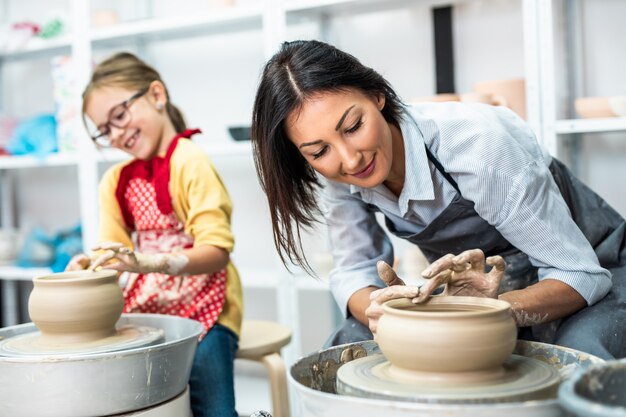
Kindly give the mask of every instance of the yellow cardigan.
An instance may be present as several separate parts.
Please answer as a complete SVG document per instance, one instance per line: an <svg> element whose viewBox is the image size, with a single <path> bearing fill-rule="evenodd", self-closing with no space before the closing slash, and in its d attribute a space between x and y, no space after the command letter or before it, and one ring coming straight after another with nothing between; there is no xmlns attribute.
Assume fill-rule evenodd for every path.
<svg viewBox="0 0 626 417"><path fill-rule="evenodd" d="M194 238L194 246L211 245L233 252L234 240L230 227L232 204L229 196L221 179L204 151L190 140L181 137L170 160L170 179L169 188L175 214L185 225L185 232ZM100 218L98 241L103 242L108 241L119 242L131 248L134 247L131 238L132 231L127 229L118 203L114 195L122 168L131 161L113 165L104 175L99 187ZM242 291L238 273L233 263L229 262L227 269L227 281L224 307L218 321L239 336L243 311Z"/></svg>

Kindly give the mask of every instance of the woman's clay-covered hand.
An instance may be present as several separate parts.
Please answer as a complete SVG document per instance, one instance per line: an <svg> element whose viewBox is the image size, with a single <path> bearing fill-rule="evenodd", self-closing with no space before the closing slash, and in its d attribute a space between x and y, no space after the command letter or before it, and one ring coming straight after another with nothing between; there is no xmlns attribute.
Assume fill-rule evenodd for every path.
<svg viewBox="0 0 626 417"><path fill-rule="evenodd" d="M443 295L456 296L467 296L497 298L499 286L504 275L506 263L501 256L488 257L485 261L485 256L481 249L472 249L457 255L448 254L434 262L421 274L430 281L421 287L421 292L411 301L418 303L425 302L435 290L442 285L446 285ZM492 266L489 272L485 272L485 264Z"/></svg>
<svg viewBox="0 0 626 417"><path fill-rule="evenodd" d="M484 253L479 249L474 249L463 252L457 256L449 254L432 263L421 275L430 281L420 287L411 285L407 286L404 282L386 262L380 260L377 264L378 273L381 279L387 284L386 288L378 289L370 294L370 305L366 310L370 330L375 334L378 322L383 313L382 304L387 301L400 298L411 298L414 303L424 303L438 287L445 284L443 295L454 296L467 296L497 298L499 286L504 274L506 264L502 257L496 256L485 259ZM485 272L485 265L493 266L489 272Z"/></svg>
<svg viewBox="0 0 626 417"><path fill-rule="evenodd" d="M75 271L84 270L89 267L91 263L91 259L85 254L81 254L74 255L67 265L64 271Z"/></svg>
<svg viewBox="0 0 626 417"><path fill-rule="evenodd" d="M93 250L104 251L96 260L92 262L89 268L93 270L100 266L106 264L106 269L111 269L124 272L131 272L144 274L155 272L173 275L177 275L185 266L188 262L188 258L182 254L147 254L135 251L118 242L103 242L93 248ZM109 262L113 260L118 262Z"/></svg>
<svg viewBox="0 0 626 417"><path fill-rule="evenodd" d="M420 288L417 286L407 286L401 278L400 279L390 265L383 261L378 261L377 266L378 275L388 287L382 288L372 292L370 295L370 304L365 312L368 320L370 331L375 335L379 318L383 315L382 304L389 300L401 298L416 298L420 293Z"/></svg>

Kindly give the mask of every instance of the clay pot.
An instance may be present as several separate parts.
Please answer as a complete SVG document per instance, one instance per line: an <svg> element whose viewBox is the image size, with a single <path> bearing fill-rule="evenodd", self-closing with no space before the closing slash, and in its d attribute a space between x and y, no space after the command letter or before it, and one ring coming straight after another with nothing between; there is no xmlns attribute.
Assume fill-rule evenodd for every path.
<svg viewBox="0 0 626 417"><path fill-rule="evenodd" d="M116 334L115 325L122 312L124 302L122 292L117 281L117 272L112 270L101 270L96 272L88 271L77 271L60 273L34 278L34 288L29 297L29 313L32 320L41 332L40 344L54 346L90 342Z"/></svg>
<svg viewBox="0 0 626 417"><path fill-rule="evenodd" d="M476 83L472 87L472 91L476 93L489 94L501 97L506 101L505 105L519 115L521 118L526 119L526 105L525 84L525 80L521 78L516 78L514 79L493 80Z"/></svg>
<svg viewBox="0 0 626 417"><path fill-rule="evenodd" d="M426 304L414 304L408 299L394 299L383 304L383 314L379 321L375 340L397 373L409 372L426 373L477 373L502 371L501 365L512 352L516 344L517 330L507 302L489 298L442 296L434 296Z"/></svg>

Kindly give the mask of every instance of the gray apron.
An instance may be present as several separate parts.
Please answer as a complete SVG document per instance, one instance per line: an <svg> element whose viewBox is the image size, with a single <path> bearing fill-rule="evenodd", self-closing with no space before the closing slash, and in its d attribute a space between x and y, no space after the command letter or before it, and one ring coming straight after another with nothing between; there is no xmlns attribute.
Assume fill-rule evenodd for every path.
<svg viewBox="0 0 626 417"><path fill-rule="evenodd" d="M613 273L613 286L611 292L595 305L584 309L565 319L527 328L520 329L520 338L552 343L577 349L608 359L626 357L624 334L626 326L626 221L601 198L572 175L565 165L554 158L549 167L574 220L594 249L602 266ZM537 268L533 266L526 255L507 241L497 230L478 215L474 209L474 203L463 198L456 183L426 147L427 156L437 169L456 190L457 194L448 207L420 233L412 234L398 231L387 218L385 224L391 233L417 245L431 263L449 253L457 254L470 249L479 248L488 256L500 255L505 259L507 266L499 291L501 293L524 288L537 282ZM368 328L351 317L327 340L326 346L373 339Z"/></svg>

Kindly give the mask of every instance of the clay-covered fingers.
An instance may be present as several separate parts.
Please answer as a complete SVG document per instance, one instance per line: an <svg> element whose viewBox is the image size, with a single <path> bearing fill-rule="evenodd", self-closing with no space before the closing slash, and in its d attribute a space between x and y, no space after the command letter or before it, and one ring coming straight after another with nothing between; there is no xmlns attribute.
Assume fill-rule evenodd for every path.
<svg viewBox="0 0 626 417"><path fill-rule="evenodd" d="M116 257L118 253L112 250L109 250L97 257L91 264L88 269L93 271L94 270L99 267L105 264Z"/></svg>
<svg viewBox="0 0 626 417"><path fill-rule="evenodd" d="M441 286L448 283L452 276L452 269L446 269L434 276L428 280L425 284L420 287L419 286L420 290L416 296L412 300L413 303L422 303L428 300L434 291Z"/></svg>
<svg viewBox="0 0 626 417"><path fill-rule="evenodd" d="M462 272L462 271L470 268L477 271L485 271L485 256L483 251L479 249L471 249L463 252L452 259L454 267L452 269L456 272Z"/></svg>
<svg viewBox="0 0 626 417"><path fill-rule="evenodd" d="M106 241L108 242L102 242L91 248L95 251L100 250L107 250L118 251L124 248L126 248L122 243L118 242L110 242Z"/></svg>
<svg viewBox="0 0 626 417"><path fill-rule="evenodd" d="M411 285L395 285L388 287L384 288L373 291L370 295L370 304L375 303L382 305L385 302L393 299L406 298L413 298L417 296L420 291L420 287Z"/></svg>
<svg viewBox="0 0 626 417"><path fill-rule="evenodd" d="M87 269L90 265L91 261L87 255L83 254L79 254L74 256L73 256L67 265L64 271L74 271L83 270Z"/></svg>
<svg viewBox="0 0 626 417"><path fill-rule="evenodd" d="M373 291L370 295L370 304L365 313L368 319L370 331L375 334L377 327L378 319L383 315L382 305L387 301L400 298L407 298L411 299L416 297L420 293L420 288L416 286L395 285Z"/></svg>
<svg viewBox="0 0 626 417"><path fill-rule="evenodd" d="M447 254L434 262L429 266L422 272L422 277L427 278L431 278L447 270L451 269L454 265L453 260L455 256L452 254Z"/></svg>
<svg viewBox="0 0 626 417"><path fill-rule="evenodd" d="M384 261L379 260L376 265L378 274L381 279L387 286L400 285L405 285L404 281L400 278L389 264Z"/></svg>
<svg viewBox="0 0 626 417"><path fill-rule="evenodd" d="M497 297L497 292L499 288L501 282L504 276L506 268L506 263L504 259L500 256L493 256L486 259L486 263L492 267L489 273L487 274L492 286L493 297Z"/></svg>

